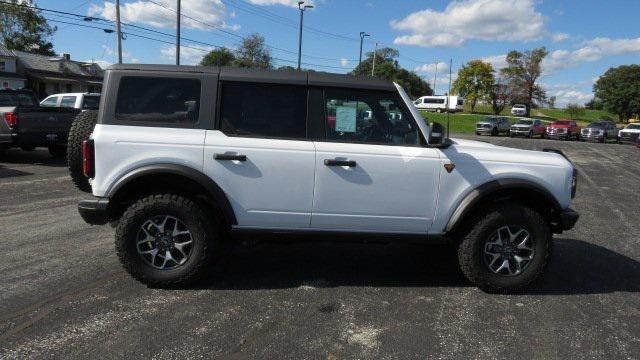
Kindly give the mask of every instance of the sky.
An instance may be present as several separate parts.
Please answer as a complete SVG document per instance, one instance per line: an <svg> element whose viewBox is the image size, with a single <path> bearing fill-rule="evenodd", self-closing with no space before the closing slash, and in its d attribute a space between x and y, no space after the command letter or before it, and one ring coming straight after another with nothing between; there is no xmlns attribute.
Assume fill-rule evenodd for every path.
<svg viewBox="0 0 640 360"><path fill-rule="evenodd" d="M415 71L432 85L436 80L436 93L447 92L450 59L454 79L458 68L470 60L480 59L490 62L497 71L505 65L505 56L511 49L520 51L545 46L550 53L543 63L543 74L540 81L549 96L557 96L557 104L584 103L592 98L593 83L610 67L640 62L640 0L404 0L306 0L315 7L304 12L303 67L324 71L343 73L351 71L358 63L361 30L368 33L363 46L365 52L373 51L377 42L379 47L391 47L399 49L401 66ZM206 52L218 46L236 48L244 36L254 33L264 36L277 66L286 65L297 66L299 13L296 0L182 0L182 31L181 64L197 64ZM124 62L173 64L175 58L176 0L121 0L121 14L123 22L148 29L125 26L122 30L127 34L123 44ZM112 29L114 24L100 21L79 21L74 16L43 12L58 28L52 40L56 53L70 53L74 60L99 62L104 67L117 61L115 34L104 33L103 28ZM42 8L115 20L114 0L37 0L36 4Z"/></svg>

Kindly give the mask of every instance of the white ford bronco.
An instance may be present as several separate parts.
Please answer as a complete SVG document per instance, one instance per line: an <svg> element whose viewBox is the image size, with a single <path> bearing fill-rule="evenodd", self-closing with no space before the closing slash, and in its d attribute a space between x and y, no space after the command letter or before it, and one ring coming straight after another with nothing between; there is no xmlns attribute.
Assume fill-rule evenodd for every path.
<svg viewBox="0 0 640 360"><path fill-rule="evenodd" d="M118 256L127 271L139 281L156 287L184 286L208 274L221 254L223 242L245 236L295 236L299 238L412 240L430 243L448 242L456 246L461 270L472 283L487 291L509 291L527 286L543 272L552 252L552 235L574 227L579 215L569 208L576 189L576 170L561 153L511 149L480 142L445 138L441 124L427 124L399 85L383 80L314 72L287 72L227 68L148 65L116 65L107 69L99 111L80 114L70 137L71 146L82 144L81 170L69 159L74 182L94 195L79 204L79 213L88 224L113 224Z"/></svg>

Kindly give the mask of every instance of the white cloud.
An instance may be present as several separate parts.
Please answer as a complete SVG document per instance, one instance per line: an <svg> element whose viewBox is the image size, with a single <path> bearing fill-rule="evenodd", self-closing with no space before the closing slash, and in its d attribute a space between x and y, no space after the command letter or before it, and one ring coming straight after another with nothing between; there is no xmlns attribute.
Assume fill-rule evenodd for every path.
<svg viewBox="0 0 640 360"><path fill-rule="evenodd" d="M568 34L564 33L555 33L557 34L553 34L551 37L554 42L558 42L563 41L569 38L570 37Z"/></svg>
<svg viewBox="0 0 640 360"><path fill-rule="evenodd" d="M566 50L556 50L550 53L548 57L544 60L542 65L545 73L549 74L561 69L572 67L585 62L592 62L597 61L605 57L612 56L636 53L640 53L640 38L628 39L620 39L596 38L585 43L581 48L572 51Z"/></svg>
<svg viewBox="0 0 640 360"><path fill-rule="evenodd" d="M570 103L576 103L580 105L585 105L583 104L589 101L593 98L593 93L587 93L575 90L560 90L546 95L551 96L556 96L556 106L563 107Z"/></svg>
<svg viewBox="0 0 640 360"><path fill-rule="evenodd" d="M490 63L495 71L498 72L503 68L507 67L506 55L495 55L497 56L493 56L482 58L481 60L485 62Z"/></svg>
<svg viewBox="0 0 640 360"><path fill-rule="evenodd" d="M147 24L159 28L175 28L176 24L176 13L169 9L175 9L175 0L156 0L154 1L166 7L159 6L149 1L143 0L138 0L131 2L121 3L120 15L122 22ZM228 25L225 21L225 17L228 16L225 4L220 0L182 0L182 4L181 9L183 16L181 20L181 26L185 28L204 30L212 30L211 25L235 30L240 26L236 25ZM88 15L99 15L110 20L115 20L115 6L114 2L105 1L103 5L92 4L89 8ZM201 21L193 20L197 19Z"/></svg>
<svg viewBox="0 0 640 360"><path fill-rule="evenodd" d="M292 7L298 7L298 0L248 0L249 2L254 4L257 5L280 5ZM305 5L315 5L313 1L306 0Z"/></svg>
<svg viewBox="0 0 640 360"><path fill-rule="evenodd" d="M139 59L134 56L129 52L126 51L122 51L122 56L124 64L125 63L140 63ZM107 45L102 45L102 47L104 54L113 57L117 57L117 51L112 48L105 46Z"/></svg>
<svg viewBox="0 0 640 360"><path fill-rule="evenodd" d="M412 13L403 19L391 21L391 27L397 30L407 31L411 34L397 37L393 43L401 45L416 45L426 47L453 47L462 45L466 40L473 39L492 41L526 41L542 39L546 34L544 27L545 20L543 15L534 8L535 0L454 0L442 11L428 9Z"/></svg>
<svg viewBox="0 0 640 360"><path fill-rule="evenodd" d="M445 73L449 71L449 64L444 62L438 62L436 66L436 63L432 63L424 64L415 68L414 71L420 73L434 74L437 70L438 73Z"/></svg>
<svg viewBox="0 0 640 360"><path fill-rule="evenodd" d="M346 67L350 66L349 65L349 60L346 58L341 58L340 61L341 66Z"/></svg>
<svg viewBox="0 0 640 360"><path fill-rule="evenodd" d="M180 54L181 64L188 65L192 65L200 62L203 56L209 52L215 49L214 47L206 46L191 45L188 47L180 46ZM163 58L175 60L176 54L176 46L166 46L160 50L161 55Z"/></svg>

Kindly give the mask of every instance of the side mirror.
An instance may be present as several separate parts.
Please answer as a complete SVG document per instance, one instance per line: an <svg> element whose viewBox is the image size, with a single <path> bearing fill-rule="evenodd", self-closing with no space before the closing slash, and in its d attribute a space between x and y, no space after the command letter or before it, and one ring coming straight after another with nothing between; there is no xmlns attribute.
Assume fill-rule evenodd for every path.
<svg viewBox="0 0 640 360"><path fill-rule="evenodd" d="M428 142L429 145L440 145L443 143L445 130L444 125L443 127L440 123L434 122L431 125L431 127Z"/></svg>

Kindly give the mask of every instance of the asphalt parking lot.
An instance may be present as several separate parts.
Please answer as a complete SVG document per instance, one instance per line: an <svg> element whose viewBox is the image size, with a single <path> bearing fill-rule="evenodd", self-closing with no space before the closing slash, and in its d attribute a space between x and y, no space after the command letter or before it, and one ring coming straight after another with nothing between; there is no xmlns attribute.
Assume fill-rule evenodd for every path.
<svg viewBox="0 0 640 360"><path fill-rule="evenodd" d="M575 229L555 237L555 252L545 278L522 295L487 295L464 281L448 248L408 245L311 243L297 244L257 244L233 248L219 266L218 275L197 288L181 290L150 289L132 280L121 268L114 252L112 228L87 226L76 212L76 203L87 195L74 189L63 163L52 160L44 149L32 153L10 150L0 161L0 358L199 358L339 359L344 358L513 358L536 359L563 358L640 358L640 149L630 146L545 140L482 137L486 141L519 148L536 149L552 147L564 150L580 170L578 193L573 206L582 216Z"/></svg>

